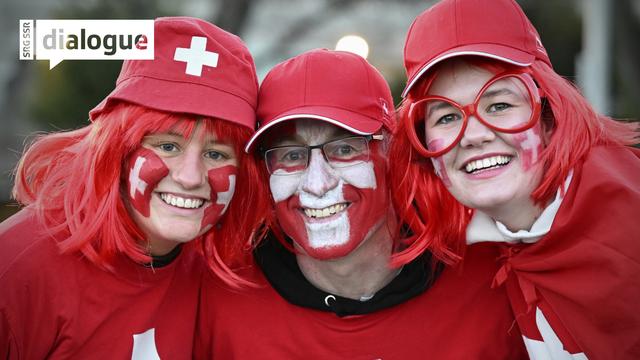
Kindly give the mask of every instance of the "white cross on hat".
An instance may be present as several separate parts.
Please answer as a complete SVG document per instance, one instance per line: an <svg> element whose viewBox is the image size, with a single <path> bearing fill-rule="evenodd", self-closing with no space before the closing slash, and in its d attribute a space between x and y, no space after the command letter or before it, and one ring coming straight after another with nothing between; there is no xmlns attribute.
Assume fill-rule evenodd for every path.
<svg viewBox="0 0 640 360"><path fill-rule="evenodd" d="M219 55L214 52L206 51L207 38L205 37L193 36L191 40L190 48L176 48L174 56L175 61L187 62L187 66L185 72L187 74L197 76L201 76L203 66L217 67Z"/></svg>

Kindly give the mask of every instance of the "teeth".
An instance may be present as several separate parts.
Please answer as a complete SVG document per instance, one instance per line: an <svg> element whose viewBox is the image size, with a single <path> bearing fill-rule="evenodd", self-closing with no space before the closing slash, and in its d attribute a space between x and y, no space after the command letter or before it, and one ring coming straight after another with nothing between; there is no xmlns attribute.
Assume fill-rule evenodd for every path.
<svg viewBox="0 0 640 360"><path fill-rule="evenodd" d="M317 209L305 208L304 211L307 217L320 218L327 217L342 211L347 207L347 203L338 204L334 205L321 209Z"/></svg>
<svg viewBox="0 0 640 360"><path fill-rule="evenodd" d="M465 165L465 170L468 174L477 170L481 170L499 165L504 165L510 162L511 157L507 156L495 156L491 157L478 160L471 161Z"/></svg>
<svg viewBox="0 0 640 360"><path fill-rule="evenodd" d="M201 207L205 201L202 199L187 199L173 195L165 193L161 193L161 199L167 204L181 208L195 209Z"/></svg>

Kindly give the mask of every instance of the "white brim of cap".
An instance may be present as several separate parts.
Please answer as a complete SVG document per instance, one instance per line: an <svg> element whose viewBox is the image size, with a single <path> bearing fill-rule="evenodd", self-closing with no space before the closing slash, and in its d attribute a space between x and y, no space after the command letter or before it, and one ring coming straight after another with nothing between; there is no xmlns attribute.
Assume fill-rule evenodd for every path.
<svg viewBox="0 0 640 360"><path fill-rule="evenodd" d="M409 80L407 85L401 94L402 98L405 98L409 91L428 70L441 61L455 57L462 56L479 56L498 60L512 64L517 66L524 67L531 65L535 59L533 55L520 52L525 57L530 57L530 60L517 60L492 53L475 50L450 50L435 58L423 66L416 74L413 78ZM515 51L514 49L510 49L511 52Z"/></svg>
<svg viewBox="0 0 640 360"><path fill-rule="evenodd" d="M308 114L300 113L298 114L293 114L284 116L271 121L267 124L259 128L257 132L253 135L246 145L244 149L246 153L249 153L256 140L265 132L269 129L276 125L292 120L301 119L314 119L324 121L331 124L342 128L353 133L360 135L370 135L375 132L364 132L347 125L340 121L328 117L312 114Z"/></svg>

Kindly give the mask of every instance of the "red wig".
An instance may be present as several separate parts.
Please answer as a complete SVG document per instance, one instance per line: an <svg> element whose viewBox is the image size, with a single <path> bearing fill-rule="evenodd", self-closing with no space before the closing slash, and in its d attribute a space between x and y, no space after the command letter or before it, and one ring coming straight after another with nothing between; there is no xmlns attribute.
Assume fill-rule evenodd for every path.
<svg viewBox="0 0 640 360"><path fill-rule="evenodd" d="M406 134L405 121L410 105L419 100L427 93L429 85L437 75L443 64L453 60L448 60L435 67L412 88L399 110L399 127L393 139L390 152L390 186L394 190L392 200L401 220L410 228L413 236L403 241L404 250L394 255L392 263L397 265L409 262L424 251L429 250L439 259L447 263L455 262L463 254L466 228L471 218L472 210L462 205L452 196L436 174L430 161L417 153L413 148ZM630 145L638 142L638 123L623 123L597 113L574 85L559 75L544 62L536 60L528 69L544 93L542 118L543 128L551 131L551 137L539 160L544 170L543 178L531 195L535 204L542 206L552 198L572 169L582 162L592 147L600 145ZM523 69L506 63L486 58L466 56L462 60L471 65L481 67L495 73L502 71Z"/></svg>
<svg viewBox="0 0 640 360"><path fill-rule="evenodd" d="M96 265L107 270L111 269L110 260L119 252L140 263L148 263L151 259L147 253L143 234L130 217L123 201L122 190L124 167L128 162L128 156L139 147L145 135L173 130L188 138L195 128L197 120L203 122L207 131L215 134L218 139L233 145L238 158L239 171L233 200L217 226L186 246L196 247L204 254L210 268L226 282L236 286L248 283L230 269L246 264L250 257L249 249L252 237L263 221L269 207L268 194L265 183L258 181L259 173L255 160L243 153L243 147L253 132L248 128L226 121L187 114L162 112L129 103L119 103L103 113L88 126L72 131L53 133L37 137L18 164L13 195L21 204L32 206L50 233L57 236L62 253L79 252Z"/></svg>

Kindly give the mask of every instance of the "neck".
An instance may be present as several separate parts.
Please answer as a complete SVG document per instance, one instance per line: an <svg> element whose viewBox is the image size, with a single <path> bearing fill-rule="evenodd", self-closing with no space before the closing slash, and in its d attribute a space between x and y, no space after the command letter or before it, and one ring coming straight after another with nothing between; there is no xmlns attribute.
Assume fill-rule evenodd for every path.
<svg viewBox="0 0 640 360"><path fill-rule="evenodd" d="M168 254L176 248L180 243L175 241L171 241L163 239L156 239L148 238L147 249L148 255L155 256L163 256Z"/></svg>
<svg viewBox="0 0 640 360"><path fill-rule="evenodd" d="M370 232L361 245L345 257L329 260L318 260L302 253L297 254L297 262L304 276L316 287L324 291L347 298L359 300L370 297L390 282L398 273L398 268L389 268L389 262L393 246L391 232L393 228L392 215L386 219L382 219Z"/></svg>
<svg viewBox="0 0 640 360"><path fill-rule="evenodd" d="M524 203L514 204L510 206L492 210L480 209L495 220L505 225L510 231L515 232L522 230L530 230L532 226L538 218L542 212L543 208L534 204L532 199L528 198Z"/></svg>

